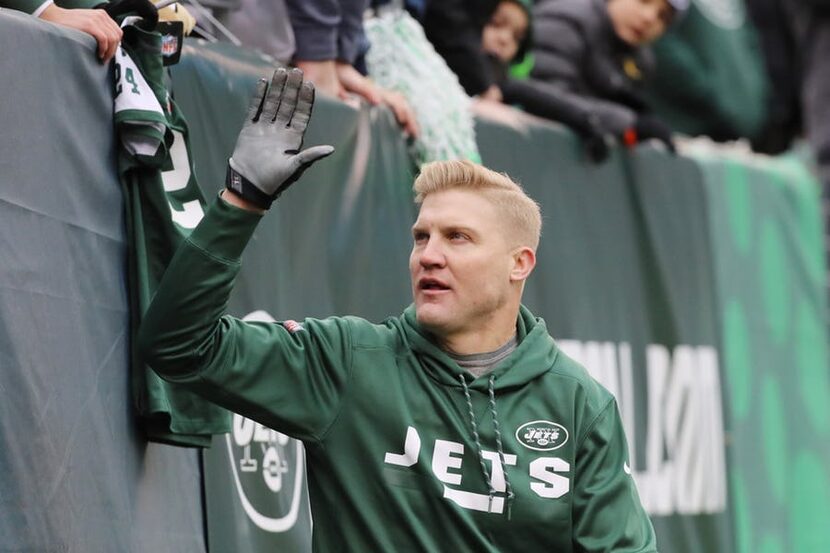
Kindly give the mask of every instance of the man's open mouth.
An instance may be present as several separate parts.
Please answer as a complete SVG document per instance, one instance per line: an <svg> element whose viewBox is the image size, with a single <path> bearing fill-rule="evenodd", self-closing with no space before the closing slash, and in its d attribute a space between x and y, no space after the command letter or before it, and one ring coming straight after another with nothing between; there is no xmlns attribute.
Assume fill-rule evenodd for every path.
<svg viewBox="0 0 830 553"><path fill-rule="evenodd" d="M420 290L438 291L447 290L451 289L445 284L438 279L428 278L424 278L419 280L418 286Z"/></svg>

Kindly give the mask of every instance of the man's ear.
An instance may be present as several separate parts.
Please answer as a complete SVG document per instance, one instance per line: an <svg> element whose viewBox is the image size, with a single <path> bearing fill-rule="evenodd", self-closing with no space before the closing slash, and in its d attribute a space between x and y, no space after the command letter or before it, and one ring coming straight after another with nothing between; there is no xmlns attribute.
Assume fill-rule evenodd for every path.
<svg viewBox="0 0 830 553"><path fill-rule="evenodd" d="M536 258L535 251L528 247L520 247L512 253L513 265L510 275L511 282L517 282L526 280L529 276L534 268L536 263Z"/></svg>

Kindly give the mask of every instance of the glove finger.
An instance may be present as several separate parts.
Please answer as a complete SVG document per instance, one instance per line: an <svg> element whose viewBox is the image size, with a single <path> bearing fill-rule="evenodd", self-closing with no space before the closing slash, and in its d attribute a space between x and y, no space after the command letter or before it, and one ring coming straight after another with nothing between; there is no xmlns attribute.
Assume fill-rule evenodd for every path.
<svg viewBox="0 0 830 553"><path fill-rule="evenodd" d="M305 81L300 88L297 105L290 123L291 127L301 132L305 131L312 112L315 96L315 92L314 85L309 81Z"/></svg>
<svg viewBox="0 0 830 553"><path fill-rule="evenodd" d="M293 163L299 168L303 170L317 161L330 155L334 152L334 146L326 145L317 146L311 147L297 154L294 158Z"/></svg>
<svg viewBox="0 0 830 553"><path fill-rule="evenodd" d="M266 96L262 108L260 119L269 122L273 121L280 103L284 86L288 77L288 73L285 68L278 68L274 73Z"/></svg>
<svg viewBox="0 0 830 553"><path fill-rule="evenodd" d="M277 111L275 121L284 125L288 126L296 108L301 87L303 83L303 74L301 70L295 68L288 73L279 107Z"/></svg>
<svg viewBox="0 0 830 553"><path fill-rule="evenodd" d="M258 80L254 93L250 101L247 113L247 117L246 121L257 121L263 102L267 90L268 84L266 79L263 78Z"/></svg>
<svg viewBox="0 0 830 553"><path fill-rule="evenodd" d="M333 153L334 147L327 145L323 145L310 148L301 152L293 157L291 163L293 169L290 177L284 181L276 191L276 198L291 186L298 181L306 170L317 161Z"/></svg>

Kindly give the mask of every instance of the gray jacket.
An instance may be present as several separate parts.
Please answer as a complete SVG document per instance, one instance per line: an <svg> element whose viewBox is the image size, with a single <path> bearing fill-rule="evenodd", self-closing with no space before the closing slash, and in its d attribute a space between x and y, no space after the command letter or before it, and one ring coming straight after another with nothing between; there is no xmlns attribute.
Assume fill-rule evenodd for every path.
<svg viewBox="0 0 830 553"><path fill-rule="evenodd" d="M286 64L292 59L295 49L295 39L284 0L240 0L240 9L232 11L226 14L224 23L240 40L245 46L258 49L274 57L279 61Z"/></svg>
<svg viewBox="0 0 830 553"><path fill-rule="evenodd" d="M535 63L529 84L567 104L574 110L594 120L601 128L618 136L634 125L638 113L647 110L639 92L640 83L653 67L653 57L650 50L643 48L633 48L617 38L608 15L605 0L539 0L533 9L534 41L533 51Z"/></svg>
<svg viewBox="0 0 830 553"><path fill-rule="evenodd" d="M296 44L295 59L310 61L337 60L353 65L360 53L363 40L363 15L370 4L370 0L285 0L288 10Z"/></svg>

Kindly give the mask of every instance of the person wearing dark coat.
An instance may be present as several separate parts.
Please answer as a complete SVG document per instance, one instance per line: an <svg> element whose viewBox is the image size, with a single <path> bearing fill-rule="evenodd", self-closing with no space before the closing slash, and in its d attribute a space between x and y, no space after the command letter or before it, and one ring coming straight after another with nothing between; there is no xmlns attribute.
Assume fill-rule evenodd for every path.
<svg viewBox="0 0 830 553"><path fill-rule="evenodd" d="M774 154L786 151L803 132L814 153L819 177L822 184L825 221L825 255L830 263L830 102L830 66L825 59L830 47L830 0L749 0L748 7L761 36L770 83L772 87L767 125L762 134L752 145L758 151ZM830 264L827 265L827 287L830 288Z"/></svg>
<svg viewBox="0 0 830 553"><path fill-rule="evenodd" d="M501 0L428 0L423 19L424 34L458 77L461 85L470 97L484 94L495 81L490 64L482 49L482 31Z"/></svg>
<svg viewBox="0 0 830 553"><path fill-rule="evenodd" d="M640 85L653 68L653 57L647 45L664 33L674 17L688 7L688 0L540 0L533 9L534 63L529 80L521 85L525 96L531 97L535 94L537 101L523 106L532 113L560 120L574 127L574 121L590 129L591 136L601 135L630 146L646 139L657 139L673 150L670 128L650 112L641 95Z"/></svg>

